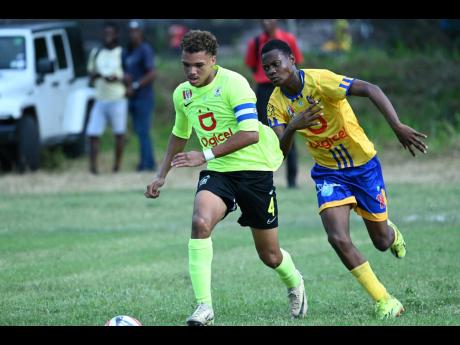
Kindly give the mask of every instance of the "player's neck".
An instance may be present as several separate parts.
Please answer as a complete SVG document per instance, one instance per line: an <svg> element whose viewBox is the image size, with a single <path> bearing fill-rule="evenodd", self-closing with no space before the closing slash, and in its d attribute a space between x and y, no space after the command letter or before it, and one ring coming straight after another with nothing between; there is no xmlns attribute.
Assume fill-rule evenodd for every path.
<svg viewBox="0 0 460 345"><path fill-rule="evenodd" d="M204 87L212 83L216 76L218 71L217 69L216 69L212 71L209 76L203 84L198 87Z"/></svg>
<svg viewBox="0 0 460 345"><path fill-rule="evenodd" d="M286 84L282 88L282 90L285 94L293 96L296 95L302 91L303 84L301 78L299 74L299 70L295 69L295 72L291 74L291 77L287 80Z"/></svg>

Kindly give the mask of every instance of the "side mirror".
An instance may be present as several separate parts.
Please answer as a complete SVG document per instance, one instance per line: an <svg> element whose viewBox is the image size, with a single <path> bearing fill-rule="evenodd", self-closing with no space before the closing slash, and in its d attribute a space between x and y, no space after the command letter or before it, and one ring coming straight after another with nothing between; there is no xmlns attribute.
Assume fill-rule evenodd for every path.
<svg viewBox="0 0 460 345"><path fill-rule="evenodd" d="M37 65L37 73L43 75L53 73L55 69L55 66L54 61L47 58L42 58L38 60Z"/></svg>
<svg viewBox="0 0 460 345"><path fill-rule="evenodd" d="M47 74L53 73L55 69L55 66L54 61L47 58L42 58L38 60L36 67L37 74L37 78L36 82L38 86L44 82L44 76Z"/></svg>

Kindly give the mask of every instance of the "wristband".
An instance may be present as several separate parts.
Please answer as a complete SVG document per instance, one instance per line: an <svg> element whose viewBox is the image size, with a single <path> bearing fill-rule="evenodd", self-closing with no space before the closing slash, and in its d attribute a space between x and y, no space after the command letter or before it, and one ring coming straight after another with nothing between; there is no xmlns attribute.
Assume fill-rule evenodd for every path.
<svg viewBox="0 0 460 345"><path fill-rule="evenodd" d="M212 149L206 149L208 150L204 150L203 153L206 161L208 161L214 159L215 159L215 157L212 151Z"/></svg>
<svg viewBox="0 0 460 345"><path fill-rule="evenodd" d="M139 89L140 85L139 82L136 81L132 83L132 88L135 90Z"/></svg>

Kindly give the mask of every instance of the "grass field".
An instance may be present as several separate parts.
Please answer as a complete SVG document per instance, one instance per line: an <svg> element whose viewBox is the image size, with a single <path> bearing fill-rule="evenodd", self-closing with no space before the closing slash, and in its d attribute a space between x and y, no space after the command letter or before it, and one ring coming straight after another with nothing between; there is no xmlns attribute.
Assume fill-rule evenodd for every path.
<svg viewBox="0 0 460 345"><path fill-rule="evenodd" d="M110 174L92 176L87 173L40 173L22 176L12 174L0 177L0 325L103 325L106 320L121 313L136 317L145 325L185 325L185 319L193 310L194 300L188 272L187 243L189 239L194 187L198 170L181 170L173 173L159 200L146 200L142 193L151 176L147 174L124 173L117 176ZM305 320L289 320L286 290L274 272L261 263L254 248L251 233L235 224L240 211L230 214L214 231L213 298L217 325L460 325L460 183L458 158L443 164L422 158L412 164L406 156L398 156L400 160L390 167L390 158L382 157L389 195L389 208L391 217L405 235L408 251L405 259L397 260L389 252L381 253L373 247L361 220L354 213L351 218L352 238L357 246L364 254L387 289L401 300L408 311L398 319L382 322L373 319L373 302L341 263L329 244L316 211L316 197L308 176L303 176L300 190L285 189L283 176L277 172L281 246L290 252L297 266L304 273L309 301L309 313Z"/></svg>

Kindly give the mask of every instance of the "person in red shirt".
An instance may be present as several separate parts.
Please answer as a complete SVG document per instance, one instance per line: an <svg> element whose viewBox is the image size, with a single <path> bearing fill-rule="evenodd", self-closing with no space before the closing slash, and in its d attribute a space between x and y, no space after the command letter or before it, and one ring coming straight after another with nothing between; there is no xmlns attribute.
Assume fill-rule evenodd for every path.
<svg viewBox="0 0 460 345"><path fill-rule="evenodd" d="M257 101L256 105L259 119L263 124L268 125L267 116L267 105L274 88L272 84L265 74L261 62L261 51L264 44L273 39L278 39L287 43L293 52L296 64L303 63L303 56L297 44L296 37L291 33L284 31L279 28L277 19L263 19L261 21L263 32L248 42L245 59L245 63L253 72L253 77L257 85L256 93ZM286 159L287 161L287 183L289 188L297 188L296 179L298 167L296 147L294 143Z"/></svg>

